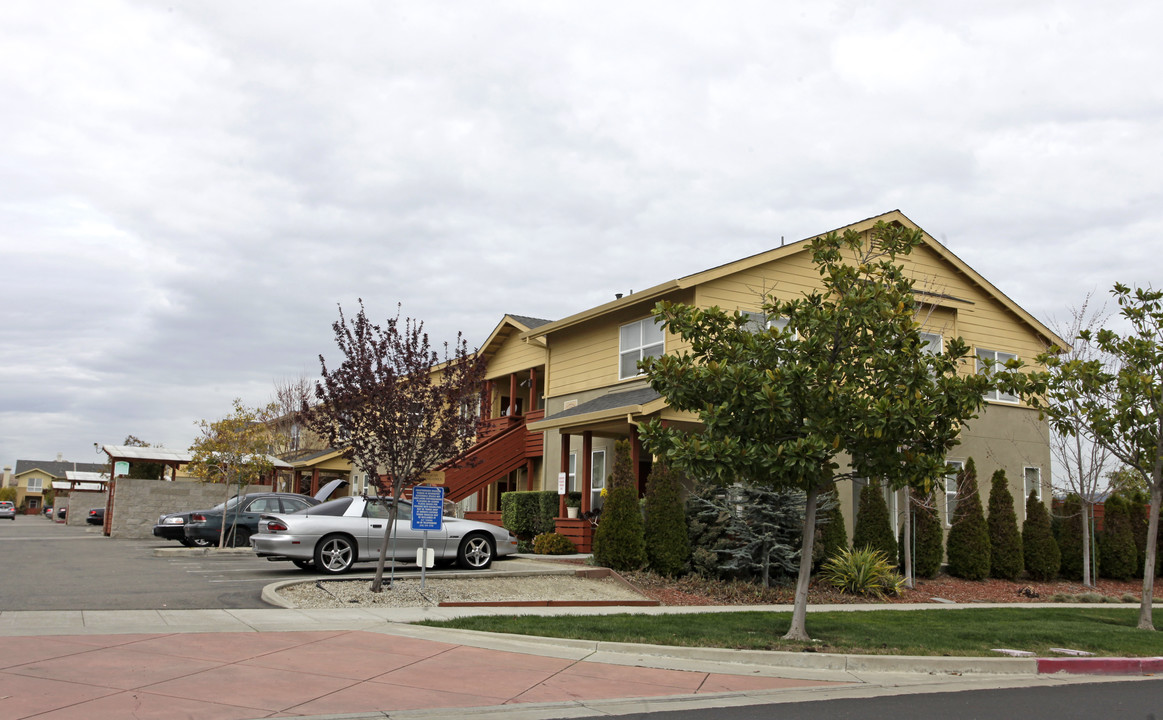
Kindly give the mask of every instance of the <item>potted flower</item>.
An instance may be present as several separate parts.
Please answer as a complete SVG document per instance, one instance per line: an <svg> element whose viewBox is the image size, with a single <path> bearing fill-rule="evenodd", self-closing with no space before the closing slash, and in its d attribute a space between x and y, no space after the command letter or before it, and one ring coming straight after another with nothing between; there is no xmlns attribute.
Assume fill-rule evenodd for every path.
<svg viewBox="0 0 1163 720"><path fill-rule="evenodd" d="M566 507L567 517L570 519L575 519L579 516L581 501L580 493L572 492L567 494L566 499Z"/></svg>

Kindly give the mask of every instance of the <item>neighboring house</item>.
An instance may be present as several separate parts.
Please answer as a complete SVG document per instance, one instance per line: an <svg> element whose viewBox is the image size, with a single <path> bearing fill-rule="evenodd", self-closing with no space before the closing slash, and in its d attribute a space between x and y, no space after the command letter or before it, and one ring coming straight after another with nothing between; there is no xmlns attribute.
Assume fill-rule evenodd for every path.
<svg viewBox="0 0 1163 720"><path fill-rule="evenodd" d="M107 465L99 463L80 463L65 461L59 455L56 461L17 460L13 478L17 493L16 506L34 509L44 508L44 493L53 488L55 482L65 483L69 472L92 472L101 473L107 471Z"/></svg>
<svg viewBox="0 0 1163 720"><path fill-rule="evenodd" d="M818 288L820 281L804 240L615 298L609 302L555 321L506 314L478 351L488 362L480 409L465 407L464 412L479 412L483 421L476 445L466 453L466 463L436 467L427 479L445 486L447 499L458 502L468 516L499 523L500 495L509 490L557 490L559 474L564 473L568 491L581 493L582 513L601 507L601 489L612 469L614 444L622 438L630 441L641 493L653 461L638 440L637 424L652 417L695 430L701 427L697 417L671 410L636 369L642 358L683 350L682 344L655 324L650 311L659 300L759 313L766 297L774 293L787 300ZM901 261L916 282L916 291L923 308L920 320L930 346L938 350L948 338L963 337L978 358L1002 361L1014 356L1030 362L1039 352L1067 344L927 233L923 245ZM1034 489L1049 504L1050 470L1049 427L1036 411L1013 398L993 392L979 418L968 424L948 460L956 468L973 456L984 503L994 469L1004 468L1010 481L1018 518L1024 518L1026 496ZM840 499L851 537L860 482L841 483ZM918 227L897 210L838 229L867 232L879 221ZM938 510L946 521L957 498L951 478ZM885 492L890 509L900 519L904 511L903 493ZM335 464L334 472L351 471L336 451L317 456ZM588 521L559 521L559 532L573 523L589 528ZM366 486L366 480L353 476L353 493ZM970 360L963 372L978 372L978 364Z"/></svg>

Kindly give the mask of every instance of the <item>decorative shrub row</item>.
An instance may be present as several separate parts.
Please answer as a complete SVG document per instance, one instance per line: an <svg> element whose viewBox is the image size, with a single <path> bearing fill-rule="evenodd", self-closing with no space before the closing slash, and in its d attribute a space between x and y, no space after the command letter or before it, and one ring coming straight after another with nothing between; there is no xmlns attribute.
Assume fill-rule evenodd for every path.
<svg viewBox="0 0 1163 720"><path fill-rule="evenodd" d="M545 533L552 533L555 529L555 522L559 509L559 495L552 491L522 491L501 493L502 522L505 528L522 539L529 539Z"/></svg>

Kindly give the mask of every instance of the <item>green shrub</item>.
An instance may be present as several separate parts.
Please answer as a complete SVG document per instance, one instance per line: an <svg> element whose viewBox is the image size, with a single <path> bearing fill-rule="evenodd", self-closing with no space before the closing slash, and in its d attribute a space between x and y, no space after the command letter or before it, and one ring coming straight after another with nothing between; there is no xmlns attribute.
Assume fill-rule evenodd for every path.
<svg viewBox="0 0 1163 720"><path fill-rule="evenodd" d="M881 484L874 480L865 485L861 490L855 522L852 544L854 548L870 547L881 551L890 564L896 565L898 551L896 538Z"/></svg>
<svg viewBox="0 0 1163 720"><path fill-rule="evenodd" d="M915 536L914 574L918 578L933 578L939 573L944 555L944 533L938 513L934 493L925 496L914 490L914 502L912 510Z"/></svg>
<svg viewBox="0 0 1163 720"><path fill-rule="evenodd" d="M989 499L989 510L988 525L990 545L990 575L995 578L1013 580L1020 576L1024 569L1024 561L1022 543L1017 524L1014 502L1004 470L999 469L992 475Z"/></svg>
<svg viewBox="0 0 1163 720"><path fill-rule="evenodd" d="M615 445L613 473L607 483L607 497L603 505L601 520L596 529L593 542L593 560L595 564L615 570L637 570L646 564L646 556L642 515L639 505L636 480L628 441L620 441Z"/></svg>
<svg viewBox="0 0 1163 720"><path fill-rule="evenodd" d="M536 536L533 541L533 552L537 554L550 555L556 555L575 554L577 550L573 542L564 536L556 533L544 533Z"/></svg>
<svg viewBox="0 0 1163 720"><path fill-rule="evenodd" d="M502 492L501 503L502 522L505 528L520 538L530 539L542 533L553 532L558 511L558 496L556 492L547 491Z"/></svg>
<svg viewBox="0 0 1163 720"><path fill-rule="evenodd" d="M1060 554L1058 545L1052 533L1050 517L1044 505L1038 498L1035 492L1031 491L1026 503L1026 518L1023 524L1023 552L1025 569L1032 579L1040 581L1048 581L1057 577L1060 567Z"/></svg>
<svg viewBox="0 0 1163 720"><path fill-rule="evenodd" d="M816 541L813 550L813 563L818 569L826 559L838 555L841 551L849 549L845 521L836 492L833 490L828 493L821 495L821 505L828 504L830 508L818 516Z"/></svg>
<svg viewBox="0 0 1163 720"><path fill-rule="evenodd" d="M1102 577L1120 580L1129 580L1135 577L1138 564L1138 554L1131 524L1130 510L1125 500L1118 493L1108 497L1105 503L1105 513L1104 530L1101 536L1103 561L1102 568Z"/></svg>
<svg viewBox="0 0 1163 720"><path fill-rule="evenodd" d="M686 573L689 567L691 551L682 496L681 473L660 462L654 465L647 483L645 503L644 536L648 567L660 575L672 577Z"/></svg>
<svg viewBox="0 0 1163 720"><path fill-rule="evenodd" d="M1066 498L1062 507L1058 538L1061 560L1060 572L1063 577L1070 580L1083 581L1083 544L1082 525L1085 520L1081 500L1077 494L1071 493ZM1091 557L1092 566L1097 563L1097 558ZM1097 576L1097 567L1094 572Z"/></svg>
<svg viewBox="0 0 1163 720"><path fill-rule="evenodd" d="M821 580L847 593L871 596L882 598L886 595L899 595L903 587L904 581L881 551L866 546L849 551L844 550L824 563L820 576Z"/></svg>
<svg viewBox="0 0 1163 720"><path fill-rule="evenodd" d="M989 576L990 566L990 543L987 525L984 517L976 480L975 462L970 458L958 476L957 501L946 545L950 574L956 577L973 580L981 580Z"/></svg>

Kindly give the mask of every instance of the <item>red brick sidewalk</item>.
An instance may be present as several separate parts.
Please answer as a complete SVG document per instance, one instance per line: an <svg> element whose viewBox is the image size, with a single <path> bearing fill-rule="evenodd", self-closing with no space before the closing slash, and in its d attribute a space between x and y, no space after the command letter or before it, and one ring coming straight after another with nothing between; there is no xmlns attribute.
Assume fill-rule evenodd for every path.
<svg viewBox="0 0 1163 720"><path fill-rule="evenodd" d="M642 698L848 684L818 681L631 667L515 653L360 631L314 631L310 632L268 632L0 637L0 720L54 720L134 717L140 720L182 718L217 720L488 706L510 703L544 703L624 698Z"/></svg>

